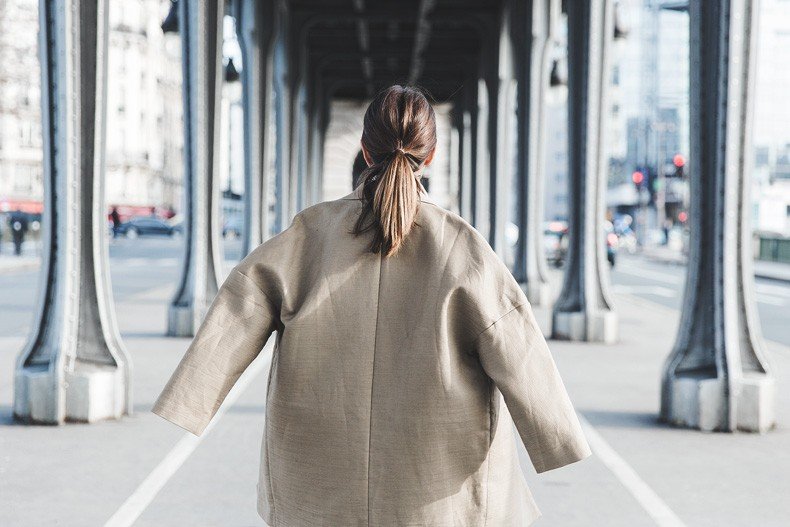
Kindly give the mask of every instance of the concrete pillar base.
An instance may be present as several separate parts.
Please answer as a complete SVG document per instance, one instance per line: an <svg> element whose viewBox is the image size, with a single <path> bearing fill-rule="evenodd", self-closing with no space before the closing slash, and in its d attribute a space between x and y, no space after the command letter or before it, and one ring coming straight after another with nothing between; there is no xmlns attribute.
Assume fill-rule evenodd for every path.
<svg viewBox="0 0 790 527"><path fill-rule="evenodd" d="M168 311L168 324L167 335L173 337L184 337L182 338L194 337L195 325L194 308L191 306L181 306L170 304Z"/></svg>
<svg viewBox="0 0 790 527"><path fill-rule="evenodd" d="M671 425L695 428L704 431L722 430L722 424L728 421L723 414L727 409L724 381L717 378L705 378L684 376L672 379L671 392L671 406L667 420ZM775 425L775 386L774 379L764 374L750 374L740 380L735 397L737 412L737 429L752 432L765 432Z"/></svg>
<svg viewBox="0 0 790 527"><path fill-rule="evenodd" d="M76 371L64 373L62 388L54 377L57 373L45 367L31 367L18 370L15 377L14 415L28 422L46 424L60 424L65 421L84 422L89 423L107 419L118 419L122 417L126 393L122 371L117 367L80 364ZM58 406L61 399L64 403L63 411ZM63 389L63 398L56 392Z"/></svg>
<svg viewBox="0 0 790 527"><path fill-rule="evenodd" d="M545 282L531 281L526 282L522 282L519 284L527 297L531 306L536 307L547 307L551 302L551 285Z"/></svg>
<svg viewBox="0 0 790 527"><path fill-rule="evenodd" d="M612 311L602 311L594 313L578 312L554 312L552 326L552 339L591 342L597 342L609 344L615 343L618 338L618 318L616 313Z"/></svg>
<svg viewBox="0 0 790 527"><path fill-rule="evenodd" d="M774 378L764 374L746 374L741 380L737 403L737 415L738 429L751 432L765 432L774 427L776 412L776 387Z"/></svg>

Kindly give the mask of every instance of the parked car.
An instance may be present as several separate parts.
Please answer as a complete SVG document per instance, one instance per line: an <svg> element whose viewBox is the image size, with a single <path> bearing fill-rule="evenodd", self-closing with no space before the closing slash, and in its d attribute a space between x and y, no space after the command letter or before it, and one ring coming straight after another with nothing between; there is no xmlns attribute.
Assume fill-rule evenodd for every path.
<svg viewBox="0 0 790 527"><path fill-rule="evenodd" d="M544 244L545 256L548 262L557 268L561 267L565 259L568 244L567 233L568 231L567 222L561 221L552 221L545 225L544 232Z"/></svg>
<svg viewBox="0 0 790 527"><path fill-rule="evenodd" d="M547 223L544 229L544 244L545 256L548 262L557 268L562 266L567 256L568 246L568 229L567 222L563 221L554 221ZM611 222L606 221L604 225L607 259L612 267L615 263L619 239L615 233Z"/></svg>
<svg viewBox="0 0 790 527"><path fill-rule="evenodd" d="M142 235L157 235L172 236L175 231L174 227L169 224L165 221L157 217L135 217L119 225L118 233L132 239Z"/></svg>

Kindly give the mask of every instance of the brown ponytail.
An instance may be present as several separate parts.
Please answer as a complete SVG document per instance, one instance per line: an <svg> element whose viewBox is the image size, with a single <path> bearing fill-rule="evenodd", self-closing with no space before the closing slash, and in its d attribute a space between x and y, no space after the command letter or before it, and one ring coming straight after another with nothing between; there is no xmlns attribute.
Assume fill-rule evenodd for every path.
<svg viewBox="0 0 790 527"><path fill-rule="evenodd" d="M434 111L424 95L418 89L396 85L379 93L370 104L364 117L362 143L372 164L360 174L358 185L362 187L363 209L352 232L357 235L375 228L375 234L370 249L373 253L382 252L386 257L395 254L414 224L420 202L420 194L426 192L420 181L422 169L426 160L436 146L436 128ZM365 218L371 218L371 222L363 228Z"/></svg>

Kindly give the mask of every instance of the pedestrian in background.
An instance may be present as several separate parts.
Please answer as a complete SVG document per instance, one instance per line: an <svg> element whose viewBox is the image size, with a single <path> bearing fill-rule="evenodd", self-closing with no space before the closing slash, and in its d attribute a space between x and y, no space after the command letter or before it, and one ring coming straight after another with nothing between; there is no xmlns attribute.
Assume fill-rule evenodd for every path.
<svg viewBox="0 0 790 527"><path fill-rule="evenodd" d="M188 349L154 405L153 412L197 435L202 434L235 382L277 330L269 376L257 495L257 512L271 526L452 525L528 526L540 515L520 468L513 431L513 422L538 473L581 460L591 453L578 419L524 291L484 237L463 218L429 200L419 178L434 158L437 141L434 111L423 93L411 87L392 86L377 95L365 113L361 144L367 166L353 191L344 197L310 206L298 213L287 229L258 246L231 271L215 298Z"/></svg>
<svg viewBox="0 0 790 527"><path fill-rule="evenodd" d="M19 209L17 209L9 216L9 226L12 233L12 237L14 246L14 254L21 257L22 249L22 245L29 226L28 222L27 215Z"/></svg>
<svg viewBox="0 0 790 527"><path fill-rule="evenodd" d="M121 223L120 215L118 211L116 206L113 206L111 212L112 229L114 238L117 238L119 230Z"/></svg>

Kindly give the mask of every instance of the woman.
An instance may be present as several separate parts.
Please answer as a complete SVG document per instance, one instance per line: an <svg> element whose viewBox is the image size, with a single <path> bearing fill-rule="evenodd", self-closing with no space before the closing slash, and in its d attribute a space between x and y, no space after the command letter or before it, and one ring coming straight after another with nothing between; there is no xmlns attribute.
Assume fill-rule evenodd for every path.
<svg viewBox="0 0 790 527"><path fill-rule="evenodd" d="M527 526L540 515L519 468L512 429L513 421L538 473L588 457L590 451L573 408L523 290L481 234L459 216L429 201L420 182L421 172L433 159L437 142L434 112L426 98L415 88L394 86L378 94L366 111L361 142L367 166L358 185L348 196L308 207L297 214L287 229L263 243L230 272L186 353L155 404L153 412L200 436L237 379L261 350L273 331L277 332L267 390L265 431L262 445L257 510L271 526Z"/></svg>

